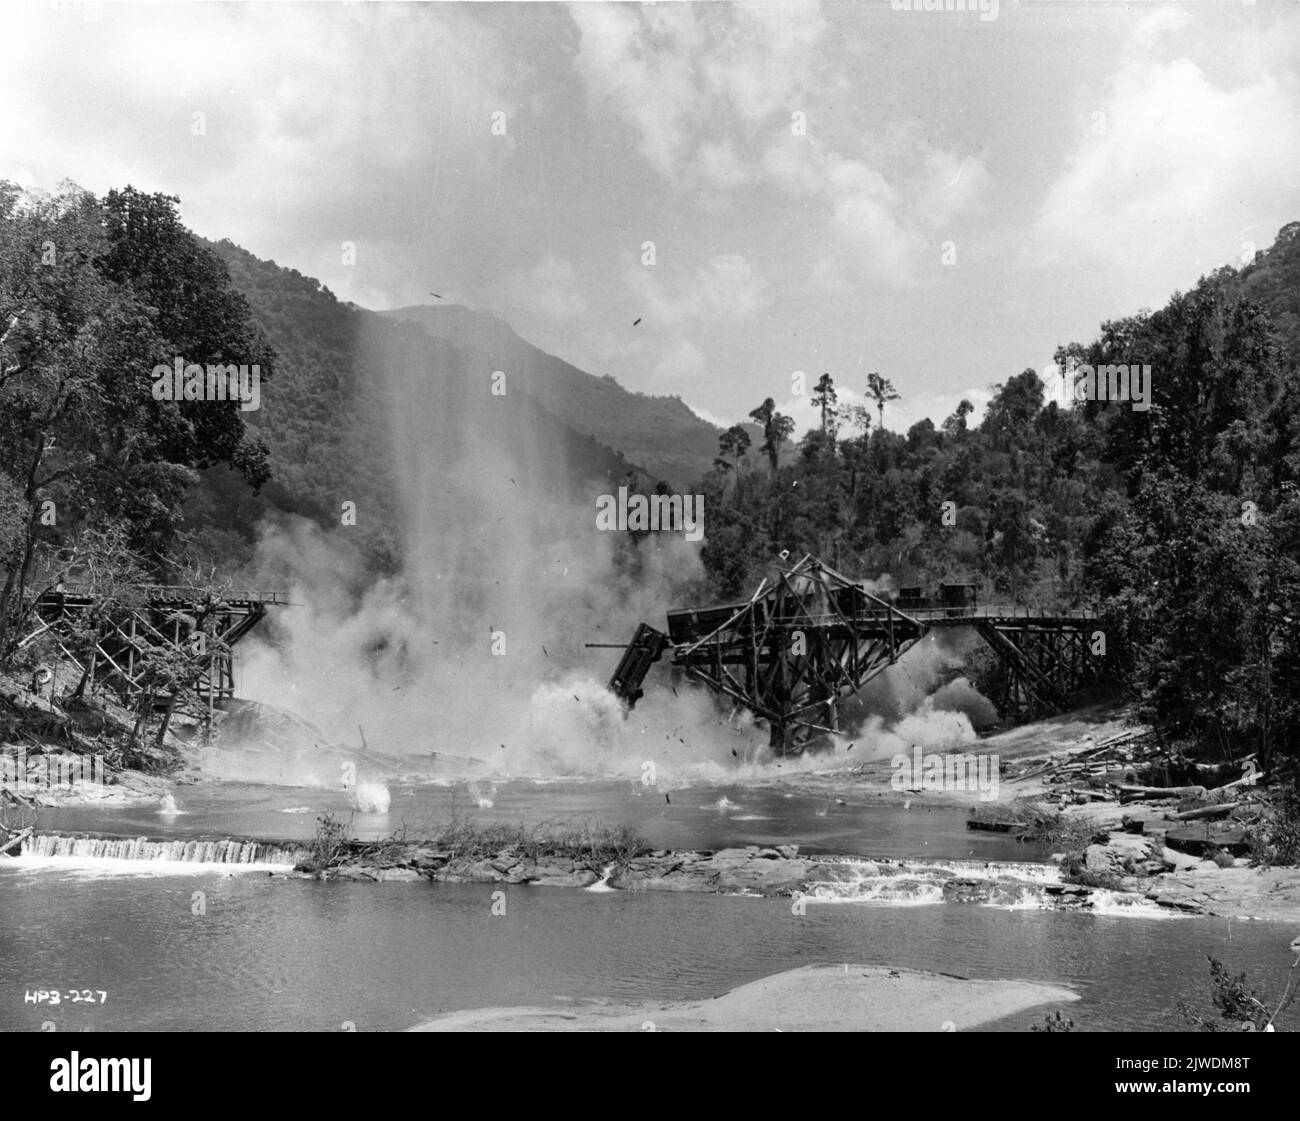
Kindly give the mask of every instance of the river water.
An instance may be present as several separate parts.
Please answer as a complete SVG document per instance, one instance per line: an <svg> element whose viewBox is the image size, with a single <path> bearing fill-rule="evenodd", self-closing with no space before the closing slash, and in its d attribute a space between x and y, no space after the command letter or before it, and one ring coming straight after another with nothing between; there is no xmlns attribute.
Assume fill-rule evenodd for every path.
<svg viewBox="0 0 1300 1121"><path fill-rule="evenodd" d="M438 1012L500 1005L557 1004L589 998L625 1001L701 998L778 971L814 963L884 964L986 978L1019 978L1071 986L1083 997L1066 1011L1085 1030L1179 1030L1178 1000L1209 1006L1205 954L1214 954L1272 996L1291 963L1292 924L1175 917L1125 907L1101 914L941 903L932 889L878 901L811 902L804 916L793 914L789 900L485 885L320 883L227 866L31 857L0 865L0 1029L137 1030L388 1030L406 1027ZM1026 861L1043 856L1000 835L967 832L961 812L836 804L771 790L708 786L649 794L626 782L513 782L487 786L394 786L388 814L355 816L354 832L373 837L456 813L511 822L631 822L655 845L712 848L745 843L799 843L805 851L968 861ZM321 811L348 812L347 796L339 791L213 783L179 790L183 814L163 817L155 808L61 810L43 814L41 828L169 837L250 836L288 841L309 836ZM57 1007L29 1002L27 993L59 989L65 996ZM1044 1009L992 1025L992 1030L1024 1030ZM505 914L493 914L492 893L505 890ZM91 990L96 1002L71 1001L71 990ZM948 1018L936 1007L935 1030Z"/></svg>

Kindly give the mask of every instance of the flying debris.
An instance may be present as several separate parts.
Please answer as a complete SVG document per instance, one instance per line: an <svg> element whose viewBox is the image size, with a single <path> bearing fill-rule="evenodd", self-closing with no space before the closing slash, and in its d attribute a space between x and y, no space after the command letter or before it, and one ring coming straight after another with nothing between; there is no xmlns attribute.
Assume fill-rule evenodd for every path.
<svg viewBox="0 0 1300 1121"><path fill-rule="evenodd" d="M633 326L637 326L641 323L642 319L643 318L639 317L634 321Z"/></svg>
<svg viewBox="0 0 1300 1121"><path fill-rule="evenodd" d="M444 298L440 295L440 294L432 292L429 293L435 298L440 299Z"/></svg>
<svg viewBox="0 0 1300 1121"><path fill-rule="evenodd" d="M1020 712L1064 709L1066 694L1080 683L1100 679L1101 666L1069 661L1086 631L1082 620L1067 616L1019 615L1002 608L977 609L974 583L941 583L937 599L921 595L921 589L902 589L897 596L877 595L808 554L789 567L789 552L781 551L757 589L746 599L721 604L680 607L666 611L666 630L639 623L607 685L628 710L638 703L651 666L667 654L672 666L768 723L770 746L778 757L824 748L827 728L837 727L841 704L938 627L972 626L1002 660L1008 672L1008 705ZM1040 672L1024 661L1025 654L1003 631L1023 642L1042 632L1042 654L1052 662ZM771 642L770 635L799 630L818 636L811 649L794 642Z"/></svg>
<svg viewBox="0 0 1300 1121"><path fill-rule="evenodd" d="M543 645L542 645L541 649L542 648L544 655L548 658L549 658L549 654L546 649L547 648Z"/></svg>
<svg viewBox="0 0 1300 1121"><path fill-rule="evenodd" d="M671 801L668 793L666 791L665 794L665 800L667 804L671 804Z"/></svg>

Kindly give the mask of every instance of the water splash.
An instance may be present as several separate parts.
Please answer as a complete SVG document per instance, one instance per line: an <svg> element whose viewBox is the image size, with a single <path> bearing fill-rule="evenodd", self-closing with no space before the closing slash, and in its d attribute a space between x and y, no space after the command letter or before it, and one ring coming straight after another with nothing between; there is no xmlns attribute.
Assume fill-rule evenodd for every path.
<svg viewBox="0 0 1300 1121"><path fill-rule="evenodd" d="M478 809L489 809L493 808L497 790L495 783L487 783L481 784L475 780L470 780L467 784L467 789Z"/></svg>
<svg viewBox="0 0 1300 1121"><path fill-rule="evenodd" d="M358 783L350 792L349 797L352 807L360 813L379 815L387 814L391 803L391 794L387 785L383 781L369 780Z"/></svg>

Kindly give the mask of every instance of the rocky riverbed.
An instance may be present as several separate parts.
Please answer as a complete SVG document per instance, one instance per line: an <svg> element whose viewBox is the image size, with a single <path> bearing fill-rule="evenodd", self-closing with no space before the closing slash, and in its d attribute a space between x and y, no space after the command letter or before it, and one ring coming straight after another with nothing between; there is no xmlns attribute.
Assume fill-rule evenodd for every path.
<svg viewBox="0 0 1300 1121"><path fill-rule="evenodd" d="M1005 862L898 860L803 856L796 846L749 846L706 852L658 850L604 867L593 867L581 857L557 856L533 857L511 848L488 856L465 857L427 845L392 846L382 854L349 859L321 874L299 869L298 874L358 880L507 884L641 891L671 891L787 897L809 903L849 901L965 903L1088 910L1104 904L1108 911L1130 907L1237 918L1300 919L1300 869L1223 868L1159 847L1155 839L1119 834L1087 848L1087 867L1108 880L1105 888L1067 882L1053 865Z"/></svg>

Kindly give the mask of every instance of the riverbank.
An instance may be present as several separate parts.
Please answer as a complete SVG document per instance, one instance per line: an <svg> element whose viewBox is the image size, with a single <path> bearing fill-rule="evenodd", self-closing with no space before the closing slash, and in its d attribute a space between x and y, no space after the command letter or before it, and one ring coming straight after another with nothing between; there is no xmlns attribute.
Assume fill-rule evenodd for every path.
<svg viewBox="0 0 1300 1121"><path fill-rule="evenodd" d="M855 760L864 748L852 742L824 757L825 767L813 770L794 767L786 774L769 773L754 786L864 805L909 805L917 808L968 807L1007 804L1023 798L1051 798L1055 794L1045 777L1033 773L1041 761L1071 758L1134 730L1126 713L1112 705L1098 705L1012 728L975 740L922 751L922 758L931 753L940 757L957 753L990 758L992 765L986 779L996 773L997 781L949 783L934 787L910 771L901 776L893 756Z"/></svg>
<svg viewBox="0 0 1300 1121"><path fill-rule="evenodd" d="M738 987L715 999L629 1005L589 1002L555 1008L519 1007L475 1009L451 1013L419 1024L412 1031L963 1031L1041 1006L1067 1004L1080 998L1071 989L1021 981L983 981L921 971L846 964L811 966L782 972Z"/></svg>
<svg viewBox="0 0 1300 1121"><path fill-rule="evenodd" d="M340 863L324 876L352 880L503 884L785 897L803 905L851 901L903 904L935 902L1140 913L1153 911L1241 919L1300 920L1300 868L1220 868L1201 860L1153 876L1117 875L1105 888L1067 882L1054 863L904 860L802 856L796 846L748 846L711 852L654 851L597 869L580 858L558 854L538 859L508 848L490 856L458 857L430 846L415 845Z"/></svg>
<svg viewBox="0 0 1300 1121"><path fill-rule="evenodd" d="M514 844L459 853L434 843L337 841L326 867L319 866L320 848L229 839L150 841L143 838L100 837L36 831L11 856L44 857L55 863L65 857L179 862L176 871L230 870L256 858L260 868L280 877L383 883L419 882L576 888L600 891L687 893L788 899L793 913L804 913L809 906L860 903L908 906L940 903L1137 915L1195 915L1227 918L1300 921L1300 868L1221 867L1164 850L1182 862L1154 875L1107 874L1104 884L1071 883L1055 863L809 856L794 845L733 847L715 851L617 850L606 835L595 834L582 843L532 840L531 848Z"/></svg>

